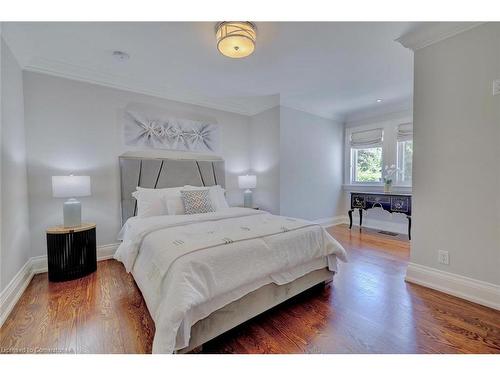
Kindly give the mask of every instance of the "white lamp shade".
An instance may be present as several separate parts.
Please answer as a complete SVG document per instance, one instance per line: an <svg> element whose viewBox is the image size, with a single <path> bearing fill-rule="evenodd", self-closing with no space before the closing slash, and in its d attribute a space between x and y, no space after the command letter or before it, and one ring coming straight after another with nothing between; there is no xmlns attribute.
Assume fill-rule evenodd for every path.
<svg viewBox="0 0 500 375"><path fill-rule="evenodd" d="M52 176L52 185L53 197L58 198L69 198L87 196L91 196L90 176L75 176L72 175L68 176Z"/></svg>
<svg viewBox="0 0 500 375"><path fill-rule="evenodd" d="M256 187L256 176L254 175L245 175L243 176L238 176L238 182L239 188L244 189L251 189Z"/></svg>

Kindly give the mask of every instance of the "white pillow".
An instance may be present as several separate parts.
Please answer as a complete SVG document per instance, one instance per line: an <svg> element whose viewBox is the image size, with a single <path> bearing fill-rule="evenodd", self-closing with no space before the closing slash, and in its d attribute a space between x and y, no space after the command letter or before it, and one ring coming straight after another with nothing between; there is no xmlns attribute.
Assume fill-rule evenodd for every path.
<svg viewBox="0 0 500 375"><path fill-rule="evenodd" d="M137 187L135 192L131 194L137 201L137 217L143 218L153 216L167 215L168 211L164 197L169 194L173 194L177 191L180 196L181 187L160 189L152 189Z"/></svg>
<svg viewBox="0 0 500 375"><path fill-rule="evenodd" d="M168 215L184 215L185 211L184 204L181 197L181 193L180 192L177 194L172 194L165 197L166 205L168 213Z"/></svg>
<svg viewBox="0 0 500 375"><path fill-rule="evenodd" d="M216 209L218 210L226 208L229 208L229 205L225 197L225 189L218 185L212 187L211 191L213 191L212 195L213 194L215 194L216 204Z"/></svg>
<svg viewBox="0 0 500 375"><path fill-rule="evenodd" d="M183 190L205 190L205 189L209 190L210 199L212 200L212 203L216 211L229 207L224 195L225 191L220 185L211 186L207 187L198 187L189 185L185 185Z"/></svg>

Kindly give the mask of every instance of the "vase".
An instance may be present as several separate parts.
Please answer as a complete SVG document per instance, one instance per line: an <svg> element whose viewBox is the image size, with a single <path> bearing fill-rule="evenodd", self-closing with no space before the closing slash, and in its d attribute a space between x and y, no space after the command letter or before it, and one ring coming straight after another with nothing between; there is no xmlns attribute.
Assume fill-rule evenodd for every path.
<svg viewBox="0 0 500 375"><path fill-rule="evenodd" d="M390 193L391 191L392 186L392 182L385 182L384 185L384 193Z"/></svg>

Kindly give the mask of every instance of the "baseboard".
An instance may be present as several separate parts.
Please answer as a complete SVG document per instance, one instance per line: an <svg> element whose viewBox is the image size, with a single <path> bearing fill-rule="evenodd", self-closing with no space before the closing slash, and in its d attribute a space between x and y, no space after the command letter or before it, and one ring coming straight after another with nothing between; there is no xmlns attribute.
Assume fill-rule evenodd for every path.
<svg viewBox="0 0 500 375"><path fill-rule="evenodd" d="M314 220L314 223L316 223L324 227L328 227L341 224L345 224L349 223L349 220L347 216L337 216L333 217L325 218Z"/></svg>
<svg viewBox="0 0 500 375"><path fill-rule="evenodd" d="M421 285L479 304L498 310L500 310L500 285L496 285L478 280L413 263L409 263L405 280L409 282Z"/></svg>
<svg viewBox="0 0 500 375"><path fill-rule="evenodd" d="M32 268L32 262L30 258L22 267L19 271L4 289L0 294L0 328L5 321L26 288L34 275Z"/></svg>
<svg viewBox="0 0 500 375"><path fill-rule="evenodd" d="M100 246L97 249L97 260L100 261L110 259L112 259L119 245L119 243L115 243L117 244L112 244Z"/></svg>
<svg viewBox="0 0 500 375"><path fill-rule="evenodd" d="M29 258L28 260L0 294L0 327L2 326L17 302L29 284L34 275L48 271L47 260L46 255ZM97 246L97 260L99 261L112 258L119 244L110 244L110 245Z"/></svg>

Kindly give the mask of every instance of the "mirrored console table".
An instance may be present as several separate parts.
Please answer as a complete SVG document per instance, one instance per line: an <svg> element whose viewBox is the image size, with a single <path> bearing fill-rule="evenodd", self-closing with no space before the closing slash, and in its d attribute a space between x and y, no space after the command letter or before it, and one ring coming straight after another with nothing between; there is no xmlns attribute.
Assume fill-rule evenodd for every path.
<svg viewBox="0 0 500 375"><path fill-rule="evenodd" d="M352 229L352 213L355 209L359 209L359 225L362 226L363 210L367 210L372 208L379 207L389 212L405 214L408 220L408 236L411 241L411 220L412 198L411 194L383 193L351 192L350 209L348 212L350 223L349 229Z"/></svg>

